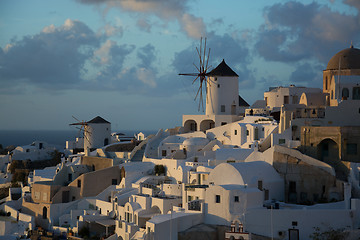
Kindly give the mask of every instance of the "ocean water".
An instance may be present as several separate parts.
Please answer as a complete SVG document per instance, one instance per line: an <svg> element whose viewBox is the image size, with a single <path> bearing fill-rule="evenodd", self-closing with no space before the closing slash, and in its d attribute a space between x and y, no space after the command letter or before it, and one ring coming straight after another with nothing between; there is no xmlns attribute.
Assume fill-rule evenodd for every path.
<svg viewBox="0 0 360 240"><path fill-rule="evenodd" d="M18 146L26 145L30 144L35 141L42 141L46 142L50 144L57 145L63 147L66 145L66 141L71 140L75 140L76 137L79 137L79 131L75 130L0 130L0 144L4 147L11 145ZM136 130L132 131L128 130L120 131L114 130L111 132L119 132L123 133L127 136L133 136L141 131L147 136L151 134L154 134L158 131L148 131Z"/></svg>

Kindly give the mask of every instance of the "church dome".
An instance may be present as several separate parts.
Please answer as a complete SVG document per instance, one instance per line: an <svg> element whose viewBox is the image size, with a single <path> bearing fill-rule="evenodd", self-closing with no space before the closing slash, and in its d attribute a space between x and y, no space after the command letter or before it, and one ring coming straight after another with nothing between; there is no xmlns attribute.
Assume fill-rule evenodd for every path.
<svg viewBox="0 0 360 240"><path fill-rule="evenodd" d="M345 49L339 52L332 57L328 63L326 71L327 70L337 70L339 69L339 65L340 63L340 68L341 70L346 69L360 69L360 49L354 48L351 44L350 48Z"/></svg>

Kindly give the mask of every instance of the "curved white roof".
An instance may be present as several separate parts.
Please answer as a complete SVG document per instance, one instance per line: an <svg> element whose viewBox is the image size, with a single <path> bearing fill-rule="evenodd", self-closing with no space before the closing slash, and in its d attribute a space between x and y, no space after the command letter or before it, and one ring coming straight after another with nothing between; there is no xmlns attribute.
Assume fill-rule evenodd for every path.
<svg viewBox="0 0 360 240"><path fill-rule="evenodd" d="M183 145L188 146L195 145L200 146L204 146L208 144L209 143L209 139L200 137L192 137L194 138L189 138L184 141L183 144Z"/></svg>
<svg viewBox="0 0 360 240"><path fill-rule="evenodd" d="M161 144L170 143L183 143L186 138L178 135L172 135L167 137L161 142L160 146Z"/></svg>
<svg viewBox="0 0 360 240"><path fill-rule="evenodd" d="M273 167L268 163L261 161L255 161L253 162L229 163L224 163L220 164L210 173L209 178L209 182L212 182L216 185L226 185L230 184L247 185L257 185L258 180L262 180L266 182L277 182L283 180Z"/></svg>

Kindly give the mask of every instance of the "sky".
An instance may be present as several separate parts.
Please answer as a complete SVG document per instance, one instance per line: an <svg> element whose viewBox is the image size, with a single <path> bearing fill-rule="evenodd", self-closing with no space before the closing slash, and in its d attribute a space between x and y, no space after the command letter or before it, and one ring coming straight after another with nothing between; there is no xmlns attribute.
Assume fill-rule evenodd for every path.
<svg viewBox="0 0 360 240"><path fill-rule="evenodd" d="M360 0L321 0L315 1L253 0L96 0L0 0L0 130L71 130L70 123L76 122L72 116L82 120L90 120L99 115L112 123L112 130L153 130L182 126L182 114L204 114L198 108L198 102L194 100L199 84L191 77L181 76L177 74L197 72L195 66L199 62L195 48L199 46L201 37L207 38L207 47L211 48L209 64L214 68L223 60L239 75L239 94L250 104L259 99L263 99L263 92L274 86L287 86L292 85L322 88L322 73L331 57L341 50L349 47L351 43L356 47L360 47Z"/></svg>

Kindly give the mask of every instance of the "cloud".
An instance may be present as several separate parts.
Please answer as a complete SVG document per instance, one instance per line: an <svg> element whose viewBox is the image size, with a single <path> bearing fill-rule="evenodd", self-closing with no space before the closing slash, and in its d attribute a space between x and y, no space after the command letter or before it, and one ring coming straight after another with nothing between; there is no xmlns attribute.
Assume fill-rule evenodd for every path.
<svg viewBox="0 0 360 240"><path fill-rule="evenodd" d="M102 33L96 33L80 21L67 19L62 26L51 25L44 27L40 33L30 36L26 36L19 40L14 40L0 50L0 80L2 85L8 93L24 91L19 85L27 84L26 86L49 90L56 92L63 90L73 89L93 91L117 91L125 93L148 93L150 88L157 88L157 80L156 50L154 46L149 44L137 49L134 45L126 44L120 44L108 38L112 35L107 30ZM133 53L136 57L129 66L125 66L125 62ZM113 28L109 31L114 33Z"/></svg>
<svg viewBox="0 0 360 240"><path fill-rule="evenodd" d="M181 17L180 23L182 28L188 35L188 36L193 38L198 39L201 37L206 35L206 28L204 23L202 19L186 13Z"/></svg>
<svg viewBox="0 0 360 240"><path fill-rule="evenodd" d="M360 41L360 27L359 16L347 15L339 12L335 12L325 5L321 5L315 2L309 4L305 4L294 1L290 1L283 4L275 4L264 9L264 14L266 21L260 28L258 34L258 40L255 45L255 47L261 57L268 61L293 62L312 58L323 63L329 60L335 53L328 50L335 49L340 50L349 46L351 40Z"/></svg>
<svg viewBox="0 0 360 240"><path fill-rule="evenodd" d="M318 87L322 87L322 72L318 70L324 68L324 66L319 64L305 62L307 63L302 64L299 66L297 66L296 70L291 73L290 78L290 82L294 84L296 83L300 83L310 85L314 87L315 85Z"/></svg>
<svg viewBox="0 0 360 240"><path fill-rule="evenodd" d="M148 20L143 18L139 18L141 19L138 19L136 25L142 30L149 33L150 31L151 33L151 27L152 27Z"/></svg>
<svg viewBox="0 0 360 240"><path fill-rule="evenodd" d="M186 33L188 37L193 38L198 38L205 35L206 31L206 27L202 19L191 14L187 12L188 8L187 6L190 1L188 0L181 1L177 0L121 0L117 1L111 0L89 0L76 0L79 2L86 4L90 4L105 5L105 12L112 8L118 8L129 12L144 13L142 14L154 15L166 22L174 20L178 22L182 30ZM137 26L146 31L149 32L151 27L143 18L140 18L137 23Z"/></svg>
<svg viewBox="0 0 360 240"><path fill-rule="evenodd" d="M70 88L74 85L82 81L81 74L85 71L84 66L85 62L92 54L91 48L99 45L99 40L95 33L82 22L68 19L62 26L58 27L51 25L46 27L39 33L32 36L26 36L19 40L14 40L3 49L1 50L0 59L0 77L1 81L14 83L21 82L33 84L45 88Z"/></svg>

